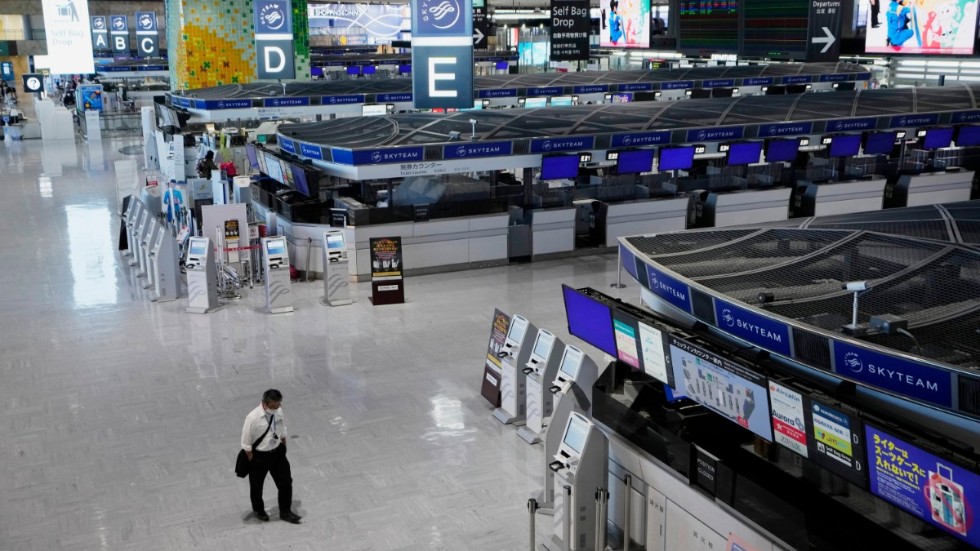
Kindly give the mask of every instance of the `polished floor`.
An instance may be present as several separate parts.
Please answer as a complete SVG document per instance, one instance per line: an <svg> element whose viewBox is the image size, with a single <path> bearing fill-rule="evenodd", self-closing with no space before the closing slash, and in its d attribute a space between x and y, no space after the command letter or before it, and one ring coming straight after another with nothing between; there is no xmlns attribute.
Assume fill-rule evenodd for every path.
<svg viewBox="0 0 980 551"><path fill-rule="evenodd" d="M135 140L106 140L99 145L29 141L0 143L0 266L0 526L0 550L272 550L514 550L528 548L527 497L542 484L542 449L518 438L514 429L496 422L478 390L493 308L520 314L568 339L559 284L590 285L635 300L638 288L609 289L616 276L615 255L606 254L406 279L406 305L371 306L368 283L354 285L355 305L333 308L320 306L321 281L293 284L296 312L278 315L264 314L260 288L208 315L184 314L185 300L154 305L116 249L116 190L113 161L124 158ZM274 485L268 479L264 496L273 521L263 524L250 514L247 483L232 474L243 418L269 386L282 390L291 439L289 451L294 481L294 510L305 517L299 527L278 520Z"/></svg>

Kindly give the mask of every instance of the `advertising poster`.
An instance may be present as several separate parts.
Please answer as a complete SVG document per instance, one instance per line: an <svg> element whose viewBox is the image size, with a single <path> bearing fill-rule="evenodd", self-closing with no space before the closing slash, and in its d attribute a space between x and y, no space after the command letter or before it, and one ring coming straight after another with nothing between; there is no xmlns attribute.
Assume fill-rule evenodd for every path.
<svg viewBox="0 0 980 551"><path fill-rule="evenodd" d="M784 446L804 457L808 457L804 407L803 398L801 394L781 384L769 381L769 394L774 437L774 442Z"/></svg>
<svg viewBox="0 0 980 551"><path fill-rule="evenodd" d="M372 279L385 278L402 278L402 250L400 237L389 237L387 238L370 238L370 256L372 271Z"/></svg>
<svg viewBox="0 0 980 551"><path fill-rule="evenodd" d="M613 311L613 325L619 361L620 360L636 369L640 369L640 363L637 350L637 322L629 317L624 315L618 311Z"/></svg>
<svg viewBox="0 0 980 551"><path fill-rule="evenodd" d="M487 354L487 365L495 367L498 371L502 366L498 354L502 349L509 329L510 321L510 317L499 309L495 309L491 330Z"/></svg>
<svg viewBox="0 0 980 551"><path fill-rule="evenodd" d="M42 0L47 48L47 56L52 74L87 74L94 73L94 64L92 38L87 0Z"/></svg>
<svg viewBox="0 0 980 551"><path fill-rule="evenodd" d="M400 40L402 32L411 28L411 13L409 4L329 3L327 4L309 4L308 9L311 41L320 46L337 46L389 44L394 40Z"/></svg>
<svg viewBox="0 0 980 551"><path fill-rule="evenodd" d="M600 0L599 4L601 12L600 29L600 47L643 48L648 48L650 41L650 0Z"/></svg>
<svg viewBox="0 0 980 551"><path fill-rule="evenodd" d="M643 361L643 366L644 372L662 382L668 384L672 383L669 379L664 348L663 335L661 331L653 327L642 322L638 323L640 345Z"/></svg>
<svg viewBox="0 0 980 551"><path fill-rule="evenodd" d="M669 336L668 340L671 365L674 375L674 388L676 392L692 399L767 440L772 442L772 432L765 378L680 338Z"/></svg>
<svg viewBox="0 0 980 551"><path fill-rule="evenodd" d="M866 425L866 440L868 444L868 461L870 477L870 489L873 494L946 531L965 540L975 547L980 547L980 530L975 525L975 508L980 501L980 476L962 467L924 451L873 426Z"/></svg>
<svg viewBox="0 0 980 551"><path fill-rule="evenodd" d="M102 96L103 88L101 84L96 85L79 85L76 91L77 96L76 101L77 107L79 111L102 111L103 107L103 100Z"/></svg>
<svg viewBox="0 0 980 551"><path fill-rule="evenodd" d="M976 0L877 0L881 3L877 10L872 9L866 32L865 51L869 53L905 54L972 55L974 42L977 31L977 14L978 6Z"/></svg>

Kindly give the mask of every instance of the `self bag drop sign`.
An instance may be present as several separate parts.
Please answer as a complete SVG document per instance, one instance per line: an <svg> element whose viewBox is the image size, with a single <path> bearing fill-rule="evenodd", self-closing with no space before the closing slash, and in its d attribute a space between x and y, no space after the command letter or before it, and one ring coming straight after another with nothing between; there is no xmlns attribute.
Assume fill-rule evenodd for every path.
<svg viewBox="0 0 980 551"><path fill-rule="evenodd" d="M833 342L834 371L843 376L859 380L875 387L882 388L909 397L945 407L952 407L952 377L950 372L922 364L898 358L838 341Z"/></svg>

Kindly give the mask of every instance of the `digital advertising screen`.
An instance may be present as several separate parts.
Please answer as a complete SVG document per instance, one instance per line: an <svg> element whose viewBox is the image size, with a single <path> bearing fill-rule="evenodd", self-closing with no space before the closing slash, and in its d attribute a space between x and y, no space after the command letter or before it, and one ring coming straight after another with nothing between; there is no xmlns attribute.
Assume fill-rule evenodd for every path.
<svg viewBox="0 0 980 551"><path fill-rule="evenodd" d="M658 171L673 170L687 170L692 168L694 159L695 150L694 146L687 146L683 147L676 147L662 148L659 150Z"/></svg>
<svg viewBox="0 0 980 551"><path fill-rule="evenodd" d="M634 93L615 93L611 94L610 101L613 103L625 103L632 102L634 97Z"/></svg>
<svg viewBox="0 0 980 551"><path fill-rule="evenodd" d="M617 173L622 174L639 173L648 172L652 170L654 154L654 149L640 149L638 150L626 150L620 151L617 161Z"/></svg>
<svg viewBox="0 0 980 551"><path fill-rule="evenodd" d="M615 338L613 328L612 314L609 306L566 285L562 285L563 296L569 333L574 336L579 338L611 356L617 355Z"/></svg>
<svg viewBox="0 0 980 551"><path fill-rule="evenodd" d="M892 131L888 132L869 132L864 135L863 153L868 155L885 154L890 154L894 149L896 141L896 132Z"/></svg>
<svg viewBox="0 0 980 551"><path fill-rule="evenodd" d="M673 336L668 336L669 357L674 378L674 390L699 403L768 441L773 440L766 378L683 339Z"/></svg>
<svg viewBox="0 0 980 551"><path fill-rule="evenodd" d="M973 0L893 0L881 2L878 26L868 25L865 42L865 53L930 55L972 55L977 29L977 2Z"/></svg>
<svg viewBox="0 0 980 551"><path fill-rule="evenodd" d="M638 338L642 360L643 372L668 385L672 383L667 364L663 332L648 324L638 321Z"/></svg>
<svg viewBox="0 0 980 551"><path fill-rule="evenodd" d="M846 134L834 136L830 146L829 153L830 157L844 157L857 155L860 149L862 136L859 134Z"/></svg>
<svg viewBox="0 0 980 551"><path fill-rule="evenodd" d="M928 150L950 147L953 138L954 128L931 128L926 131L926 134L922 141L922 148Z"/></svg>
<svg viewBox="0 0 980 551"><path fill-rule="evenodd" d="M650 0L599 0L601 14L600 27L600 46L607 48L650 48Z"/></svg>
<svg viewBox="0 0 980 551"><path fill-rule="evenodd" d="M259 170L259 165L255 148L254 144L246 143L245 150L249 165L252 169Z"/></svg>
<svg viewBox="0 0 980 551"><path fill-rule="evenodd" d="M617 359L636 369L640 369L640 362L638 350L638 321L632 316L618 310L613 310L613 325L617 350Z"/></svg>
<svg viewBox="0 0 980 551"><path fill-rule="evenodd" d="M967 147L980 145L980 125L965 125L959 127L956 132L955 142L958 147Z"/></svg>
<svg viewBox="0 0 980 551"><path fill-rule="evenodd" d="M773 441L804 457L808 457L808 451L805 406L803 395L787 386L774 381L769 381L769 394L773 433Z"/></svg>
<svg viewBox="0 0 980 551"><path fill-rule="evenodd" d="M739 0L679 0L679 49L683 51L734 53L738 51L739 26Z"/></svg>
<svg viewBox="0 0 980 551"><path fill-rule="evenodd" d="M980 475L952 462L925 451L870 424L866 424L865 429L871 493L914 515L922 520L966 541L975 547L980 547L980 526L976 526L976 509L980 503Z"/></svg>
<svg viewBox="0 0 980 551"><path fill-rule="evenodd" d="M551 156L543 156L542 159L540 178L542 180L567 179L573 179L577 177L579 170L579 155L553 155Z"/></svg>
<svg viewBox="0 0 980 551"><path fill-rule="evenodd" d="M798 152L799 144L799 140L795 139L781 139L779 140L770 140L766 145L765 156L766 162L791 162L795 161Z"/></svg>
<svg viewBox="0 0 980 551"><path fill-rule="evenodd" d="M864 439L860 420L854 416L811 398L809 407L810 419L809 446L810 458L825 468L862 487L867 486L867 474L864 462Z"/></svg>
<svg viewBox="0 0 980 551"><path fill-rule="evenodd" d="M748 165L746 164L758 163L762 152L763 142L759 141L752 141L748 142L735 142L731 144L727 156L727 164L731 166Z"/></svg>

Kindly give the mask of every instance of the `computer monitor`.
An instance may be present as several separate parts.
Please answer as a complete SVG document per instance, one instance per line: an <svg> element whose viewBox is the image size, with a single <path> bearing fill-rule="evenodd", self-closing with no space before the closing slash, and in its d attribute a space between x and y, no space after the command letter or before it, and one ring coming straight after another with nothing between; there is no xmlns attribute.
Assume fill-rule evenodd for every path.
<svg viewBox="0 0 980 551"><path fill-rule="evenodd" d="M615 93L611 95L610 100L614 103L623 103L632 102L634 97L634 93Z"/></svg>
<svg viewBox="0 0 980 551"><path fill-rule="evenodd" d="M246 143L245 150L249 165L251 169L259 170L259 163L257 158L257 154L255 149L255 145L250 143Z"/></svg>
<svg viewBox="0 0 980 551"><path fill-rule="evenodd" d="M311 195L307 180L306 170L303 166L294 163L290 163L290 170L292 178L293 187L301 193L307 196Z"/></svg>
<svg viewBox="0 0 980 551"><path fill-rule="evenodd" d="M265 154L266 173L269 177L278 182L283 182L283 176L281 172L281 166L278 158L267 152Z"/></svg>
<svg viewBox="0 0 980 551"><path fill-rule="evenodd" d="M327 242L328 250L332 251L335 250L341 250L345 248L345 244L344 237L342 234L335 232L327 234Z"/></svg>
<svg viewBox="0 0 980 551"><path fill-rule="evenodd" d="M799 147L799 139L775 139L767 141L765 155L766 162L792 162L796 159Z"/></svg>
<svg viewBox="0 0 980 551"><path fill-rule="evenodd" d="M534 108L542 108L547 107L548 99L547 97L532 97L526 99L524 103L524 107L529 109Z"/></svg>
<svg viewBox="0 0 980 551"><path fill-rule="evenodd" d="M550 104L553 107L573 106L573 100L571 96L556 96L551 98Z"/></svg>
<svg viewBox="0 0 980 551"><path fill-rule="evenodd" d="M205 256L207 253L208 239L199 237L193 237L189 239L188 256Z"/></svg>
<svg viewBox="0 0 980 551"><path fill-rule="evenodd" d="M514 315L511 320L504 346L505 348L518 347L522 344L526 336L526 332L529 325L528 319L520 315Z"/></svg>
<svg viewBox="0 0 980 551"><path fill-rule="evenodd" d="M562 285L569 334L581 339L609 355L616 356L617 352L610 306L567 285Z"/></svg>
<svg viewBox="0 0 980 551"><path fill-rule="evenodd" d="M585 447L589 432L591 428L591 423L583 416L575 412L571 412L568 420L562 440L562 444L559 451L569 457L581 455Z"/></svg>
<svg viewBox="0 0 980 551"><path fill-rule="evenodd" d="M960 147L980 146L980 125L964 125L957 128L955 140L956 145Z"/></svg>
<svg viewBox="0 0 980 551"><path fill-rule="evenodd" d="M926 134L922 141L922 148L928 150L950 147L954 132L954 128L931 128L926 130Z"/></svg>
<svg viewBox="0 0 980 551"><path fill-rule="evenodd" d="M579 157L576 153L575 155L556 155L542 156L540 180L568 179L572 179L578 177L579 167Z"/></svg>
<svg viewBox="0 0 980 551"><path fill-rule="evenodd" d="M762 152L763 142L759 141L746 141L744 142L735 142L731 144L727 156L727 164L730 166L738 166L758 163Z"/></svg>
<svg viewBox="0 0 980 551"><path fill-rule="evenodd" d="M830 149L829 153L830 157L846 157L858 154L861 144L861 134L844 134L835 136L830 145Z"/></svg>
<svg viewBox="0 0 980 551"><path fill-rule="evenodd" d="M532 350L530 360L535 363L545 363L549 358L556 340L555 336L547 330L539 329Z"/></svg>
<svg viewBox="0 0 980 551"><path fill-rule="evenodd" d="M654 152L654 149L636 149L634 150L626 150L620 151L617 160L617 174L623 174L640 173L652 171Z"/></svg>
<svg viewBox="0 0 980 551"><path fill-rule="evenodd" d="M894 150L897 137L896 131L886 131L882 132L868 132L864 134L863 143L863 153L867 155L889 154Z"/></svg>
<svg viewBox="0 0 980 551"><path fill-rule="evenodd" d="M584 358L584 352L573 346L566 346L561 361L559 370L561 374L566 375L568 379L576 379Z"/></svg>
<svg viewBox="0 0 980 551"><path fill-rule="evenodd" d="M698 88L689 90L690 94L688 94L690 98L695 99L704 99L712 97L712 91L713 90L709 89Z"/></svg>
<svg viewBox="0 0 980 551"><path fill-rule="evenodd" d="M275 239L269 239L266 243L266 252L269 257L276 256L284 256L286 253L285 240L281 238Z"/></svg>
<svg viewBox="0 0 980 551"><path fill-rule="evenodd" d="M695 146L685 146L681 147L667 147L659 149L658 170L662 171L671 170L687 170L692 169L695 151Z"/></svg>

